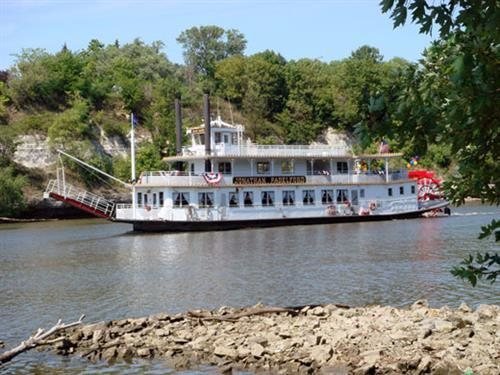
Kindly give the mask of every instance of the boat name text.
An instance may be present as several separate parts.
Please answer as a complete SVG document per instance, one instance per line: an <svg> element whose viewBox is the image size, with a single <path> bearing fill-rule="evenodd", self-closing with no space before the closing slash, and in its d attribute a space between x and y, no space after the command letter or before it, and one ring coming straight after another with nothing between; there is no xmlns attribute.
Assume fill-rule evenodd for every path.
<svg viewBox="0 0 500 375"><path fill-rule="evenodd" d="M233 184L238 185L247 185L268 184L301 184L306 183L306 176L263 176L261 177L233 177Z"/></svg>

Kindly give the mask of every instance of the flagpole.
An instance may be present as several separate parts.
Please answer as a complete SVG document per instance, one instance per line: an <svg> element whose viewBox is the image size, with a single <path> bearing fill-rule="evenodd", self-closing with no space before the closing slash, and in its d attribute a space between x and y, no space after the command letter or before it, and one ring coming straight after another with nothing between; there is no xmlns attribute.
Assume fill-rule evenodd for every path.
<svg viewBox="0 0 500 375"><path fill-rule="evenodd" d="M134 115L135 114L131 113L131 168L132 190L132 200L133 216L133 220L137 219L136 218L136 191L135 186L136 182L135 159L135 136Z"/></svg>

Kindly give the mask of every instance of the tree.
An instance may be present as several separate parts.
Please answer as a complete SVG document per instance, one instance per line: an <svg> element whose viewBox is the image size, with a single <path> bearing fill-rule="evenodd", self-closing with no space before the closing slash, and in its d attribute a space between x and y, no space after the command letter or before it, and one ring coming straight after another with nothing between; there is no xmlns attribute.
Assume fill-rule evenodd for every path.
<svg viewBox="0 0 500 375"><path fill-rule="evenodd" d="M27 182L25 177L15 174L12 167L8 167L0 169L0 216L17 216L26 206L26 202L23 193L23 189Z"/></svg>
<svg viewBox="0 0 500 375"><path fill-rule="evenodd" d="M214 78L216 63L228 57L238 55L242 55L246 47L246 40L243 34L234 29L226 30L217 26L202 26L191 28L182 32L177 39L184 49L184 57L186 65L192 68L194 72L202 75L207 78L212 79Z"/></svg>
<svg viewBox="0 0 500 375"><path fill-rule="evenodd" d="M285 130L285 142L290 143L307 144L316 139L321 131L334 124L334 108L333 97L330 92L331 84L331 74L329 65L318 60L302 59L301 60L289 62L285 68L288 93L284 111L277 115L278 120Z"/></svg>
<svg viewBox="0 0 500 375"><path fill-rule="evenodd" d="M500 143L499 121L500 117L500 90L500 72L498 68L500 31L498 24L500 17L500 9L496 0L450 0L430 5L424 0L403 1L383 0L381 4L383 13L391 10L391 17L396 27L405 23L410 12L413 21L419 24L421 33L431 33L434 27L438 28L441 39L435 42L427 52L424 67L416 72L413 87L420 91L421 98L433 96L436 115L435 122L430 125L438 129L436 137L449 138L452 154L456 156L457 168L445 184L446 195L455 203L462 204L466 196L475 196L492 204L500 205L500 167L499 163ZM478 277L471 268L469 274L454 273L458 276L467 278L473 283ZM496 228L496 240L500 239L498 232L498 221L493 221L490 226ZM490 266L499 263L499 257L495 256ZM477 260L484 261L487 255L481 255ZM472 261L470 257L465 264L470 266ZM481 273L487 271L480 266Z"/></svg>

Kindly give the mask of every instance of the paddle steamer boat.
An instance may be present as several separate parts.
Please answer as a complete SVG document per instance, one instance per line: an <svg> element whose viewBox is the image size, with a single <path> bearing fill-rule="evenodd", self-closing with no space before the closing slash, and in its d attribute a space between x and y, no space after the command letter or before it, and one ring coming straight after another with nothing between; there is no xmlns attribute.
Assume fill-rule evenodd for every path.
<svg viewBox="0 0 500 375"><path fill-rule="evenodd" d="M447 206L447 202L438 196L423 200L417 180L410 178L407 171L399 167L402 154L389 152L384 146L376 154L356 155L348 145L257 145L244 138L244 126L226 123L219 117L210 120L209 98L205 98L205 124L186 130L190 146L181 147L182 136L179 104L176 102L177 122L177 155L164 159L168 167L165 171L143 171L136 180L133 166L132 204L114 204L101 198L76 199L60 181L49 184L46 195L77 205L81 208L117 222L131 223L135 231L190 231L235 229L239 228L384 220L422 217L424 213Z"/></svg>

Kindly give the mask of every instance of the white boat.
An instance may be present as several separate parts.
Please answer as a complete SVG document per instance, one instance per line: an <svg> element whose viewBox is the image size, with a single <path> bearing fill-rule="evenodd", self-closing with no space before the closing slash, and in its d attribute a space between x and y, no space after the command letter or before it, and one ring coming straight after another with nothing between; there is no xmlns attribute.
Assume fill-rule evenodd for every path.
<svg viewBox="0 0 500 375"><path fill-rule="evenodd" d="M164 171L143 171L131 186L132 204L115 204L94 196L84 202L54 179L46 194L117 222L130 223L136 231L184 231L221 230L242 228L400 219L420 217L427 212L447 206L448 202L442 199L423 202L419 199L417 180L409 178L407 170L392 167L403 154L386 152L366 155L356 155L349 146L309 145L257 145L244 138L244 126L225 123L220 117L210 120L206 109L204 125L186 130L191 145L180 148L179 140L177 155L164 159L169 167ZM179 117L177 128L178 141L181 134Z"/></svg>

